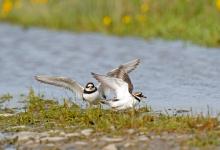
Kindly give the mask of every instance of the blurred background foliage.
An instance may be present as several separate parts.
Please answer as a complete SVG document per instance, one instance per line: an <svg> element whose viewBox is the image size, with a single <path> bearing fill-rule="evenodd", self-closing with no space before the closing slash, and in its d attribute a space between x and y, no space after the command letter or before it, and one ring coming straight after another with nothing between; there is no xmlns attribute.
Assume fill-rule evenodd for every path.
<svg viewBox="0 0 220 150"><path fill-rule="evenodd" d="M39 26L49 28L67 30L78 32L101 32L119 35L137 36L147 38L160 38L172 40L184 40L203 45L220 47L220 0L2 0L0 5L1 9L0 20L6 22L20 24L26 27L33 26Z"/></svg>

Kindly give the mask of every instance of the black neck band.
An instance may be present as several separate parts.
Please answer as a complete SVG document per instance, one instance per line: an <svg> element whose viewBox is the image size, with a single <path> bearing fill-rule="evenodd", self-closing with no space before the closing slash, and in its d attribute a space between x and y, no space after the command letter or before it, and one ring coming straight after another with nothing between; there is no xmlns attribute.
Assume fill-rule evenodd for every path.
<svg viewBox="0 0 220 150"><path fill-rule="evenodd" d="M97 91L97 88L95 87L96 88L92 91L86 91L88 90L84 89L83 93L88 94L89 94L93 93Z"/></svg>
<svg viewBox="0 0 220 150"><path fill-rule="evenodd" d="M139 101L137 102L140 102L140 99L138 97L134 96L135 99Z"/></svg>

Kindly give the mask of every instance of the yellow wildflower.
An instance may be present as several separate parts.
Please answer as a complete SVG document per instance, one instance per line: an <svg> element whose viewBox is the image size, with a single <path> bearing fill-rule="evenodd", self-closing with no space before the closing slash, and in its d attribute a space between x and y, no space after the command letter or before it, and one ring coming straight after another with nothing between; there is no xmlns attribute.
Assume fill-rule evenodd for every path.
<svg viewBox="0 0 220 150"><path fill-rule="evenodd" d="M216 6L219 11L220 11L220 0L216 0Z"/></svg>
<svg viewBox="0 0 220 150"><path fill-rule="evenodd" d="M2 6L2 10L1 11L3 15L6 15L10 13L13 7L13 4L11 0L4 0Z"/></svg>
<svg viewBox="0 0 220 150"><path fill-rule="evenodd" d="M148 12L149 8L148 4L147 3L143 3L142 5L141 3L140 9L141 13L145 13Z"/></svg>
<svg viewBox="0 0 220 150"><path fill-rule="evenodd" d="M112 20L109 16L105 16L103 19L103 22L104 26L108 26L107 27L111 25L112 21Z"/></svg>
<svg viewBox="0 0 220 150"><path fill-rule="evenodd" d="M125 15L127 16L123 16L122 18L122 22L125 24L130 24L132 20L131 16Z"/></svg>

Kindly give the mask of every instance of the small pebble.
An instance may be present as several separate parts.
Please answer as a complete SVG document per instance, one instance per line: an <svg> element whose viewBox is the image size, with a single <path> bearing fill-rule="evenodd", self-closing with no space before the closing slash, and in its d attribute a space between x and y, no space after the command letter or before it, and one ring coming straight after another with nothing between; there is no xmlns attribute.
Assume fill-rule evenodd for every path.
<svg viewBox="0 0 220 150"><path fill-rule="evenodd" d="M82 134L85 136L90 136L93 131L93 129L85 129L81 131L81 135Z"/></svg>
<svg viewBox="0 0 220 150"><path fill-rule="evenodd" d="M67 139L64 137L44 137L46 138L42 138L41 141L55 142L59 142Z"/></svg>
<svg viewBox="0 0 220 150"><path fill-rule="evenodd" d="M69 133L64 135L69 138L70 137L77 137L82 136L78 133L77 132L73 133Z"/></svg>
<svg viewBox="0 0 220 150"><path fill-rule="evenodd" d="M142 135L138 137L138 141L149 141L149 138L143 135Z"/></svg>
<svg viewBox="0 0 220 150"><path fill-rule="evenodd" d="M123 140L124 139L120 137L116 138L104 137L100 139L107 142L119 142Z"/></svg>
<svg viewBox="0 0 220 150"><path fill-rule="evenodd" d="M134 143L126 143L125 142L124 147L127 148L134 145Z"/></svg>
<svg viewBox="0 0 220 150"><path fill-rule="evenodd" d="M59 147L60 150L76 150L76 145L73 143L69 143L71 144L66 144Z"/></svg>
<svg viewBox="0 0 220 150"><path fill-rule="evenodd" d="M102 150L118 150L118 149L115 144L110 144L104 147L103 148Z"/></svg>
<svg viewBox="0 0 220 150"><path fill-rule="evenodd" d="M82 141L77 141L73 143L76 145L87 145L87 143Z"/></svg>

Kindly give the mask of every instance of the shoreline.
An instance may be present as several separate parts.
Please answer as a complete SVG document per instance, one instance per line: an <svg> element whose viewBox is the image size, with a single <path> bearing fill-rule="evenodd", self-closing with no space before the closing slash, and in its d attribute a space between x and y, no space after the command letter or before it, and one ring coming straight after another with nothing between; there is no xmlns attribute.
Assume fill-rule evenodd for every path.
<svg viewBox="0 0 220 150"><path fill-rule="evenodd" d="M15 149L33 149L37 148L54 149L54 148L63 149L73 148L78 149L86 148L95 149L117 149L144 149L142 148L154 149L156 145L157 149L162 149L165 147L168 149L175 149L208 148L218 148L220 144L220 121L218 117L205 116L201 115L196 116L186 115L174 115L153 113L150 109L146 107L135 110L137 111L129 110L118 112L96 108L82 109L73 103L71 104L64 101L64 104L60 104L50 99L46 99L40 95L36 95L32 89L25 98L27 102L26 112L19 112L12 115L12 113L7 113L7 115L0 115L0 130L1 128L0 138L1 148L6 148L10 146ZM11 98L9 96L4 98Z"/></svg>

